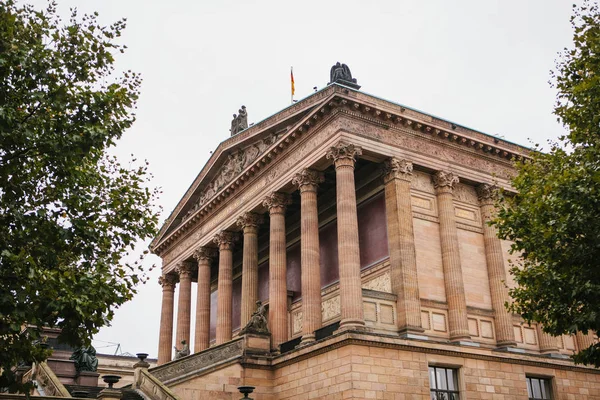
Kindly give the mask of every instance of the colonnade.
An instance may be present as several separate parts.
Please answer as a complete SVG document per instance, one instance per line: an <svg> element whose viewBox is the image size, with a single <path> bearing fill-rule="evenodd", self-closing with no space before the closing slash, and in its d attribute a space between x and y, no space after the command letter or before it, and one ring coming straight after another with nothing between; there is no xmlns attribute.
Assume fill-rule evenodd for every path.
<svg viewBox="0 0 600 400"><path fill-rule="evenodd" d="M197 262L198 278L194 353L209 348L210 310L210 266L218 256L218 287L216 337L216 345L232 340L232 251L243 234L241 325L245 326L256 307L258 296L258 228L266 217L250 211L238 216L236 223L242 234L225 229L212 239L219 249L207 246L197 248L193 256L196 262L186 261L177 265L174 274L163 275L159 281L163 288L158 364L171 361L175 284L179 281L176 343L190 339L190 307L192 270ZM384 181L392 291L397 297L397 325L399 334L418 334L423 332L421 325L421 301L419 292L411 199L411 178L413 167L411 161L391 158L384 163ZM354 175L356 158L362 154L362 149L350 143L341 142L327 150L326 157L332 160L335 168L338 242L339 287L341 310L340 330L361 330L364 326L356 193ZM319 230L317 204L318 185L323 182L323 173L309 168L297 172L291 181L300 192L301 205L301 232L302 344L315 341L315 331L321 327L321 289L319 255ZM462 275L453 193L459 177L448 171L438 171L432 178L437 197L444 278L448 310L448 323L451 342L470 341L464 285ZM262 201L270 219L269 250L269 328L272 335L272 348L275 352L281 344L289 340L286 270L286 247L285 214L290 201L290 194L274 191ZM498 345L510 346L515 344L512 316L503 308L509 294L504 284L506 277L500 241L495 232L487 223L493 215L493 186L482 184L478 188L483 225L486 257Z"/></svg>

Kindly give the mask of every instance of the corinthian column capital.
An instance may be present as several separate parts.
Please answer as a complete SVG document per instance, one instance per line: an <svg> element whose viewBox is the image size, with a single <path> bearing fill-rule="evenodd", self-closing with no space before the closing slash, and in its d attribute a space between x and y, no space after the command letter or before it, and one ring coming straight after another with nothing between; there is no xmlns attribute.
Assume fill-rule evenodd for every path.
<svg viewBox="0 0 600 400"><path fill-rule="evenodd" d="M412 162L403 159L403 160L393 157L384 161L384 180L386 183L393 179L399 179L409 181L413 171L413 166Z"/></svg>
<svg viewBox="0 0 600 400"><path fill-rule="evenodd" d="M296 174L292 180L292 184L297 186L301 193L305 191L316 191L319 184L320 183L324 182L324 174L318 171L310 169L305 169L300 172Z"/></svg>
<svg viewBox="0 0 600 400"><path fill-rule="evenodd" d="M479 200L482 205L492 205L497 198L498 194L498 187L494 185L484 183L476 186L477 195Z"/></svg>
<svg viewBox="0 0 600 400"><path fill-rule="evenodd" d="M193 270L193 265L192 267L191 263L187 262L184 261L177 264L175 269L178 274L180 278L190 278L192 274Z"/></svg>
<svg viewBox="0 0 600 400"><path fill-rule="evenodd" d="M291 197L288 193L274 192L268 196L264 199L263 204L268 209L270 214L284 214L287 206L291 204Z"/></svg>
<svg viewBox="0 0 600 400"><path fill-rule="evenodd" d="M362 148L350 143L340 141L334 146L330 148L326 154L327 159L333 159L336 168L343 166L352 166L353 168L357 156L362 155Z"/></svg>
<svg viewBox="0 0 600 400"><path fill-rule="evenodd" d="M451 172L447 171L437 171L432 177L433 184L436 191L441 192L447 192L452 193L455 186L459 181L458 176Z"/></svg>
<svg viewBox="0 0 600 400"><path fill-rule="evenodd" d="M263 215L255 213L250 212L246 212L237 219L236 224L245 231L252 230L256 232L259 225L263 223L264 220Z"/></svg>
<svg viewBox="0 0 600 400"><path fill-rule="evenodd" d="M178 280L176 275L171 274L165 274L167 275L163 275L158 278L159 285L161 285L164 291L165 290L174 290L176 284Z"/></svg>
<svg viewBox="0 0 600 400"><path fill-rule="evenodd" d="M222 231L213 237L213 242L219 246L219 251L226 250L232 250L234 244L238 239L238 235L234 232L226 231Z"/></svg>
<svg viewBox="0 0 600 400"><path fill-rule="evenodd" d="M195 260L199 263L206 261L209 263L217 256L216 251L214 248L206 247L202 246L204 247L200 247L194 251L193 256Z"/></svg>

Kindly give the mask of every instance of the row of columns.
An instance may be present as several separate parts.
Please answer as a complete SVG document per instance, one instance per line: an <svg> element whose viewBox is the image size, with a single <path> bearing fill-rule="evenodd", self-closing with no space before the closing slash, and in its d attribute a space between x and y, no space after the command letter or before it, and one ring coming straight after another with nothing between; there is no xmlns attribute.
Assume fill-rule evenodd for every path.
<svg viewBox="0 0 600 400"><path fill-rule="evenodd" d="M391 158L384 163L384 179L392 292L397 295L397 313L398 329L401 334L422 333L421 312L411 200L411 178L413 167L411 161ZM341 142L329 149L326 155L335 165L338 237L339 277L341 312L340 330L361 329L364 325L355 182L354 173L356 157L362 154L361 147ZM453 172L437 171L432 178L438 203L439 225L450 339L457 342L470 340L465 292L460 255L453 192L459 180ZM315 341L314 332L321 327L321 295L317 190L319 183L323 182L323 173L306 168L294 176L292 182L299 190L301 201L301 276L303 311L302 343ZM280 344L288 340L288 311L287 300L285 212L291 201L289 194L275 192L265 198L262 205L269 211L270 225L269 248L269 326L272 336L272 348L276 350ZM503 307L509 298L501 243L494 226L487 224L494 216L494 186L483 184L477 187L483 222L483 235L498 346L512 346L516 345L511 314ZM245 326L255 309L258 298L258 228L264 216L249 212L239 217L236 223L243 233L241 326ZM214 237L219 253L216 345L224 343L232 339L232 248L238 237L235 232L223 231ZM198 286L197 311L194 352L201 351L209 347L210 307L210 266L217 253L214 249L203 247L193 253L198 265ZM173 295L176 279L168 275L161 277L163 296L159 353L159 364L170 361L173 314ZM176 337L178 343L190 338L191 264L184 262L177 266L180 284Z"/></svg>

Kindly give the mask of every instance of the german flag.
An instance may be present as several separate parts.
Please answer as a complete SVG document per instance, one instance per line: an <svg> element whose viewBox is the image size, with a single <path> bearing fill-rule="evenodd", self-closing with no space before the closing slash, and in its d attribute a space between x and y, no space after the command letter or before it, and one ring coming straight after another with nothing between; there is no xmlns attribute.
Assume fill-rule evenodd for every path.
<svg viewBox="0 0 600 400"><path fill-rule="evenodd" d="M291 93L292 97L294 96L295 92L295 88L293 72L293 67L291 67Z"/></svg>

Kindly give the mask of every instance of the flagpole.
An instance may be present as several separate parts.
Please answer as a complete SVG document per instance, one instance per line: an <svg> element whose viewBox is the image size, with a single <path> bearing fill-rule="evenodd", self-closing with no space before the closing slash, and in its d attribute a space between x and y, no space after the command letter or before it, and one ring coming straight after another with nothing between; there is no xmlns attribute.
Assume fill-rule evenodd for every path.
<svg viewBox="0 0 600 400"><path fill-rule="evenodd" d="M293 66L290 67L291 71L291 104L293 104L294 89L293 72Z"/></svg>

